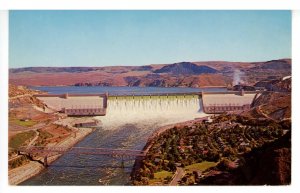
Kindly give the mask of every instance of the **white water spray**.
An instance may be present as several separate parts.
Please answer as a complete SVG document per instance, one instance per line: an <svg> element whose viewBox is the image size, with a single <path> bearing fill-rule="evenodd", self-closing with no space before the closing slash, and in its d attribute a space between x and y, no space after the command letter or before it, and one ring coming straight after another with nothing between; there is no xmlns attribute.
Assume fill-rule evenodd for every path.
<svg viewBox="0 0 300 193"><path fill-rule="evenodd" d="M181 95L177 96L141 96L119 97L109 97L108 104L106 116L100 117L98 118L101 120L104 129L112 129L117 128L125 124L134 124L140 126L148 127L152 125L162 126L168 124L182 122L205 116L205 115L202 111L201 102L201 98L197 95L188 95L186 96Z"/></svg>

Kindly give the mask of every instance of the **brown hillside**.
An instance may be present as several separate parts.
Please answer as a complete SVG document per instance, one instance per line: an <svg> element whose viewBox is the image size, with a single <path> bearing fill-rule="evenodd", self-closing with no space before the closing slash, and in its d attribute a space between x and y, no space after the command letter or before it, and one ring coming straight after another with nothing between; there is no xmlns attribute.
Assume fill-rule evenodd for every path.
<svg viewBox="0 0 300 193"><path fill-rule="evenodd" d="M9 82L16 85L35 86L42 86L75 85L82 86L86 85L93 86L153 86L172 87L176 86L187 87L216 86L226 86L232 83L235 69L241 71L241 79L244 83L253 84L259 81L265 80L269 76L274 76L283 77L291 74L291 68L283 69L281 65L290 65L292 60L284 59L282 60L275 60L268 62L258 62L254 63L246 62L228 62L222 61L200 62L183 62L171 64L156 64L141 66L120 66L98 67L37 67L10 69L9 74ZM271 68L261 68L267 65L271 66ZM279 66L277 69L277 63Z"/></svg>

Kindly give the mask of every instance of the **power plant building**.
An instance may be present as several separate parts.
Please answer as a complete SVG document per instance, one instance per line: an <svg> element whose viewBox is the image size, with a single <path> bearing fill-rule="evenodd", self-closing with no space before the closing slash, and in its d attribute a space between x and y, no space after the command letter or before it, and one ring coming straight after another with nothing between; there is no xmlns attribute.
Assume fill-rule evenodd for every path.
<svg viewBox="0 0 300 193"><path fill-rule="evenodd" d="M244 91L239 92L241 93L215 93L217 94L209 93L202 93L203 111L206 113L221 113L233 111L244 111L250 109L252 103L257 96L259 94L255 93L244 93Z"/></svg>
<svg viewBox="0 0 300 193"><path fill-rule="evenodd" d="M90 94L86 95L82 94L65 94L61 95L37 95L36 97L40 100L44 102L48 107L56 111L64 113L68 115L69 116L102 116L106 114L107 98L107 96L105 95Z"/></svg>

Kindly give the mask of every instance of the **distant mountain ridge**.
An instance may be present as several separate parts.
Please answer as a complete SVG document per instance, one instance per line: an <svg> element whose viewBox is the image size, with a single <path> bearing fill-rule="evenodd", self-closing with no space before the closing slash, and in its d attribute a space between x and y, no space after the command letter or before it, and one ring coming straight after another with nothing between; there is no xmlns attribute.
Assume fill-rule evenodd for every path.
<svg viewBox="0 0 300 193"><path fill-rule="evenodd" d="M96 70L100 69L97 67L27 67L23 68L15 68L8 70L12 73L16 73L28 71L28 72L43 73L47 72L48 73L65 72L69 72L73 73L78 72L87 72Z"/></svg>
<svg viewBox="0 0 300 193"><path fill-rule="evenodd" d="M234 72L238 70L242 73L241 81L250 85L263 80L268 76L282 77L291 75L291 59L281 59L275 60L259 62L228 62L224 61L192 62L181 62L169 64L153 64L141 66L115 66L93 67L37 67L15 68L9 69L9 81L11 84L28 86L89 86L145 86L168 87L191 87L214 86L231 86L233 83Z"/></svg>

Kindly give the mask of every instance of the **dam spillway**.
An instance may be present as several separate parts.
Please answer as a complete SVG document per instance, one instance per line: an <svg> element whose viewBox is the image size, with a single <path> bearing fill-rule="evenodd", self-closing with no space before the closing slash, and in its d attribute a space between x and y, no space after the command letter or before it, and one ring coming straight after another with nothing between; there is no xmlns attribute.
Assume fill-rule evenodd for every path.
<svg viewBox="0 0 300 193"><path fill-rule="evenodd" d="M109 96L107 104L106 115L98 118L102 123L104 127L116 127L120 125L129 123L132 124L146 125L159 125L170 124L183 121L191 120L195 118L203 116L205 114L202 112L201 101L201 96L193 94L187 95L182 94L180 95L173 95L131 96Z"/></svg>
<svg viewBox="0 0 300 193"><path fill-rule="evenodd" d="M108 98L108 105L107 113L116 111L121 112L135 111L139 113L155 113L164 112L185 111L189 111L200 112L201 110L200 104L201 104L200 100L201 100L199 95L184 95L162 96L112 96Z"/></svg>

